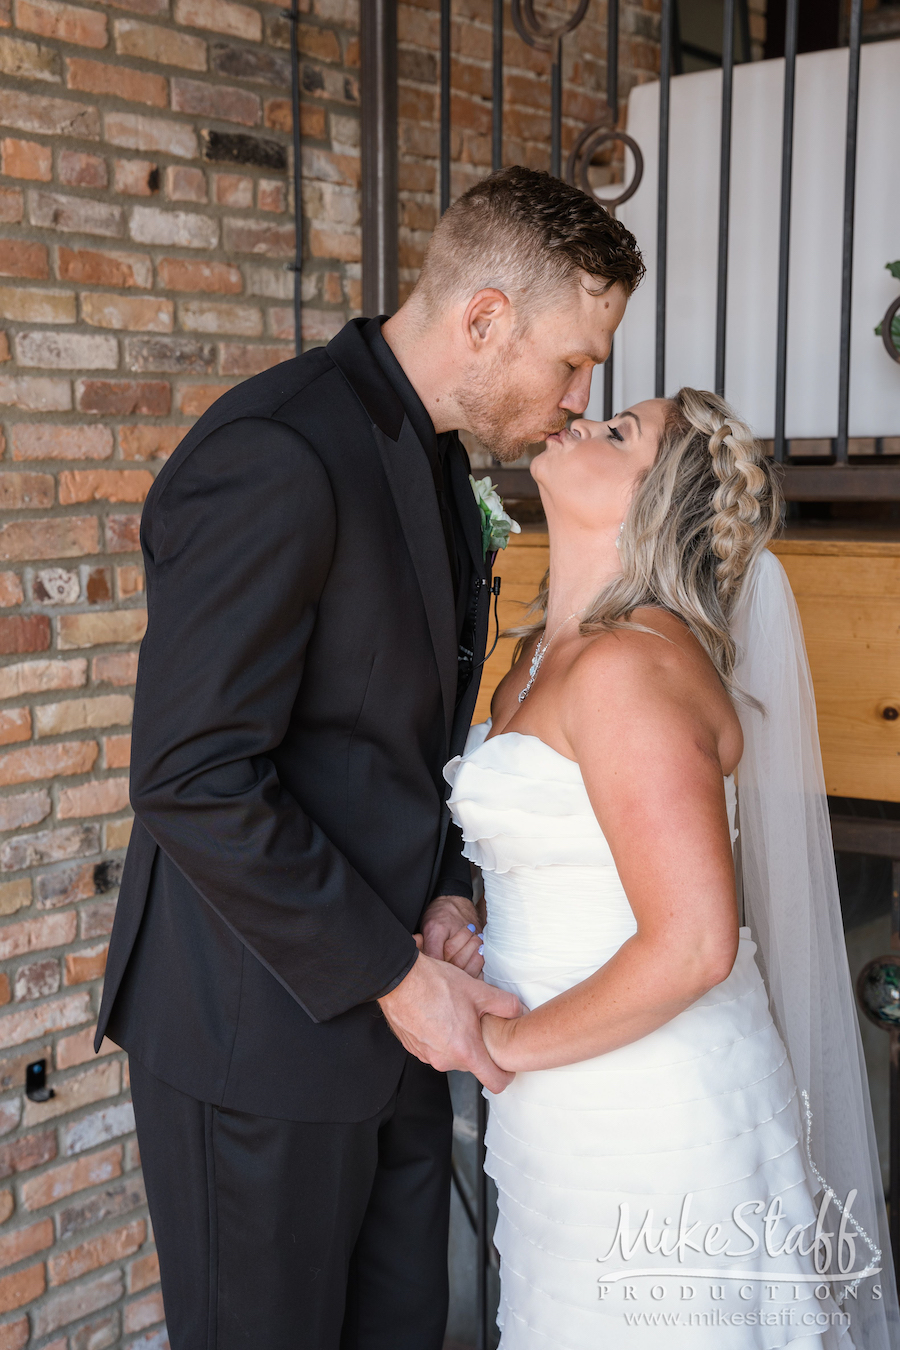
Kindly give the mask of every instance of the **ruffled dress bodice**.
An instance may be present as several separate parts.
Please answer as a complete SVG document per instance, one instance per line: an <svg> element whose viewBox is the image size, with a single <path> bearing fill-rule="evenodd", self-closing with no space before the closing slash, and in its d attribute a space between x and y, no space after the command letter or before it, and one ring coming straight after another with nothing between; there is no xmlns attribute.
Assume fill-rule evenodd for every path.
<svg viewBox="0 0 900 1350"><path fill-rule="evenodd" d="M597 970L636 930L636 921L607 842L589 800L579 766L534 736L508 732L487 740L492 725L489 720L471 729L463 756L450 760L444 771L451 788L448 805L463 834L465 856L482 869L488 901L486 956L493 982L528 987L526 1006L533 1007ZM731 778L724 780L732 828L735 810L735 785ZM560 887L566 888L569 903L559 904Z"/></svg>

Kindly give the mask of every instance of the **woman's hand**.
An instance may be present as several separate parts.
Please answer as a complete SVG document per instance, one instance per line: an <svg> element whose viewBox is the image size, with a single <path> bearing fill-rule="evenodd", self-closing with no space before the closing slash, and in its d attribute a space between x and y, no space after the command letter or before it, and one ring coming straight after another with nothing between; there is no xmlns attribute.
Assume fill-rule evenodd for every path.
<svg viewBox="0 0 900 1350"><path fill-rule="evenodd" d="M479 978L483 969L484 961L482 949L483 936L478 923L478 915L472 901L460 896L444 895L433 900L427 908L422 920L422 943L419 949L434 959L453 964L473 978Z"/></svg>
<svg viewBox="0 0 900 1350"><path fill-rule="evenodd" d="M509 1066L513 1057L513 1041L518 1024L522 1021L522 1017L505 1018L490 1014L484 1014L481 1019L481 1030L487 1052L497 1066L511 1072L516 1071Z"/></svg>

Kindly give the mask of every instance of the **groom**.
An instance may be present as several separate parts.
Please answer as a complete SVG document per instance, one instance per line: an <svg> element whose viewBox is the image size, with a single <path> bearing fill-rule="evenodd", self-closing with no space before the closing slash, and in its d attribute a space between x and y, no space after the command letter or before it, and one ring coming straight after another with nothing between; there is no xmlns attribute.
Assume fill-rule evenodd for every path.
<svg viewBox="0 0 900 1350"><path fill-rule="evenodd" d="M643 267L632 236L589 197L547 175L513 167L474 187L442 217L413 295L390 321L353 319L332 342L232 389L200 419L161 471L148 498L141 527L150 612L136 689L131 790L136 819L123 877L98 1030L129 1051L134 1104L172 1350L440 1350L446 1316L451 1111L444 1069L470 1069L495 1093L509 1080L487 1056L479 1031L481 1013L516 1014L517 999L482 983L469 869L444 805L443 763L462 749L475 702L488 625L490 576L458 428L468 428L500 458L512 458L586 408L592 367L601 361Z"/></svg>

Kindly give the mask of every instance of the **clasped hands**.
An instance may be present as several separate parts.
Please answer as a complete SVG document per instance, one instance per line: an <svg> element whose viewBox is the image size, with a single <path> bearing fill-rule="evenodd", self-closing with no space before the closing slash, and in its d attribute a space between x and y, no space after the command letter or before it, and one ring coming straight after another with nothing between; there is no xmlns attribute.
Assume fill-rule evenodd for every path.
<svg viewBox="0 0 900 1350"><path fill-rule="evenodd" d="M410 1053L439 1070L470 1070L492 1093L502 1092L515 1075L497 1066L485 1043L486 1032L492 1045L504 1019L517 1019L525 1010L516 996L484 982L480 977L483 965L480 935L472 928L475 911L470 901L459 896L440 896L431 903L423 916L422 934L415 937L421 953L406 977L388 994L378 1000L392 1031Z"/></svg>

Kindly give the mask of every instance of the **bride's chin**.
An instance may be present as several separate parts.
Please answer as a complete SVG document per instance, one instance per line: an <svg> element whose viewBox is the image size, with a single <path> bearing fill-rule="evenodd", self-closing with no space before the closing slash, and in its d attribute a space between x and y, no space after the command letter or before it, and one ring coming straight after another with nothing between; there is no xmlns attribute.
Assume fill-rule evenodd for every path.
<svg viewBox="0 0 900 1350"><path fill-rule="evenodd" d="M544 448L536 453L530 462L529 469L534 480L540 485L546 480L548 469L552 461L552 454L553 444L545 444Z"/></svg>

